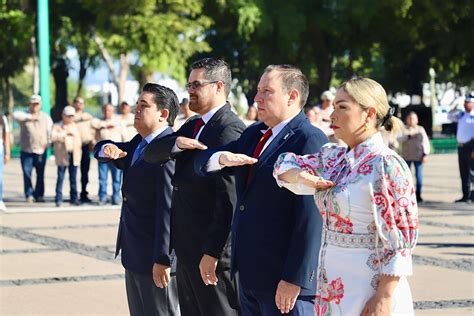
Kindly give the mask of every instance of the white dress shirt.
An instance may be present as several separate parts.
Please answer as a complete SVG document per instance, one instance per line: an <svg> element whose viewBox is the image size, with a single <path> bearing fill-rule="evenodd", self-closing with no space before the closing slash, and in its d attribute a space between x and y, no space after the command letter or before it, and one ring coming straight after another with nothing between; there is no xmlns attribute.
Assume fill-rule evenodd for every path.
<svg viewBox="0 0 474 316"><path fill-rule="evenodd" d="M169 126L164 126L154 131L144 138L148 144L153 141L156 137L165 131ZM102 146L100 151L99 152L98 157L102 158L106 158L105 154L104 153L104 149L108 146L113 144L107 143Z"/></svg>
<svg viewBox="0 0 474 316"><path fill-rule="evenodd" d="M455 113L450 113L447 117L451 120L458 123L456 138L458 143L463 144L470 141L474 139L474 109L470 112L464 112L466 111Z"/></svg>
<svg viewBox="0 0 474 316"><path fill-rule="evenodd" d="M297 113L297 114L291 117L290 118L279 123L272 128L272 135L265 144L260 153L260 157L265 150L269 145L283 129L290 121L296 117L299 113ZM210 172L219 170L223 168L224 167L220 165L219 160L220 156L222 153L222 151L221 151L214 153L210 158L206 166L206 171ZM265 130L261 130L262 134L262 135L269 130L267 129Z"/></svg>
<svg viewBox="0 0 474 316"><path fill-rule="evenodd" d="M196 135L194 139L199 139L200 136L203 129L208 122L209 122L216 112L226 105L226 103L211 109L201 117L205 124L202 126ZM181 149L175 144L172 149L172 153L177 153L183 151L182 149Z"/></svg>

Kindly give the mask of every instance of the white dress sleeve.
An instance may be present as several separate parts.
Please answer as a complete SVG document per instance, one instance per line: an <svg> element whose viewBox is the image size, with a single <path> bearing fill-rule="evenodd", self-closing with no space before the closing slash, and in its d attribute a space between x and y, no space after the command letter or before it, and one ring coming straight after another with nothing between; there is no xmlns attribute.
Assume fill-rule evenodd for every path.
<svg viewBox="0 0 474 316"><path fill-rule="evenodd" d="M334 156L334 155L339 147L335 144L331 143L323 146L320 152L314 154L304 155L299 155L289 152L280 154L274 166L274 170L273 175L277 182L278 186L286 188L296 194L301 195L315 195L315 188L299 183L288 183L278 178L280 175L292 169L297 169L313 175L320 176L323 174L325 167L325 160L330 156Z"/></svg>
<svg viewBox="0 0 474 316"><path fill-rule="evenodd" d="M381 270L382 274L395 276L406 276L412 274L412 252L415 246L418 236L418 212L415 191L413 184L411 172L405 162L397 155L387 155L381 159L378 169L377 178L374 182L372 191L373 207L373 214L378 236L381 241L383 246L380 258L381 262Z"/></svg>

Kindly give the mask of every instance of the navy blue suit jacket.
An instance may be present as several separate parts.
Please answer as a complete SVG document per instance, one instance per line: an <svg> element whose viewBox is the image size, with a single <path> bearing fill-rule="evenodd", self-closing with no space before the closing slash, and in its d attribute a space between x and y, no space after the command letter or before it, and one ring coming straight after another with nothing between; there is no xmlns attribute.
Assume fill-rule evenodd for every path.
<svg viewBox="0 0 474 316"><path fill-rule="evenodd" d="M116 249L116 257L121 249L122 264L126 269L136 273L151 274L153 265L155 263L174 267L174 256L170 255L170 216L172 191L171 180L175 167L174 160L161 164L151 164L142 159L138 159L132 166L131 163L134 151L143 138L137 134L130 142L123 142L117 143L107 140L97 143L94 149L94 155L101 162L113 162L116 166L124 171L122 189L123 200ZM98 157L98 153L105 143L112 143L116 145L122 150L127 152L127 156L121 159L111 161L111 160ZM173 133L173 129L169 128L155 138L160 138Z"/></svg>
<svg viewBox="0 0 474 316"><path fill-rule="evenodd" d="M299 155L318 152L323 144L327 142L327 138L321 131L310 124L302 112L288 123L262 153L257 164L253 166L252 177L247 185L247 177L250 166L224 168L221 172L233 172L236 178L237 204L232 225L232 255L231 260L233 272L239 271L240 282L244 288L259 291L275 291L279 281L283 280L301 286L301 295L316 295L316 279L322 222L312 196L300 196L278 186L272 174L275 162L280 154L286 152L293 152ZM207 161L214 152L224 150L251 156L266 126L262 123L256 123L245 130L238 140L222 147L201 152L195 160L195 170L202 175L206 175L205 168Z"/></svg>

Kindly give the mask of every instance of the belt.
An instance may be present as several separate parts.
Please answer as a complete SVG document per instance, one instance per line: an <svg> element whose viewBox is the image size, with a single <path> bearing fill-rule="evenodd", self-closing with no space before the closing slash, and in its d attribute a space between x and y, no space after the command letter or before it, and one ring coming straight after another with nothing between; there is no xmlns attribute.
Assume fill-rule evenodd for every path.
<svg viewBox="0 0 474 316"><path fill-rule="evenodd" d="M327 244L339 247L346 248L360 248L375 249L376 245L376 240L378 237L374 234L350 234L342 233L330 230L325 228L323 232L323 239ZM380 238L377 242L377 248L381 248L383 246Z"/></svg>

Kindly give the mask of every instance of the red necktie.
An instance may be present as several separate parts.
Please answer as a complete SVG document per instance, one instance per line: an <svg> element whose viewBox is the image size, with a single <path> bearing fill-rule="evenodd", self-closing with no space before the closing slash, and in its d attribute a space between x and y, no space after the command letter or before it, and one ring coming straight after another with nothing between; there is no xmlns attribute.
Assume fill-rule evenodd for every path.
<svg viewBox="0 0 474 316"><path fill-rule="evenodd" d="M194 129L192 138L196 138L196 136L203 125L205 125L205 123L202 118L200 118L196 120L196 123Z"/></svg>
<svg viewBox="0 0 474 316"><path fill-rule="evenodd" d="M259 141L253 153L253 158L254 158L258 159L261 153L264 146L268 140L272 135L272 130L270 129L268 129L262 136ZM247 185L248 185L253 175L253 171L254 165L251 165L248 173L247 180Z"/></svg>
<svg viewBox="0 0 474 316"><path fill-rule="evenodd" d="M270 129L268 129L263 135L260 139L255 149L252 157L258 159L262 150L264 146L268 140L272 135L272 130Z"/></svg>

